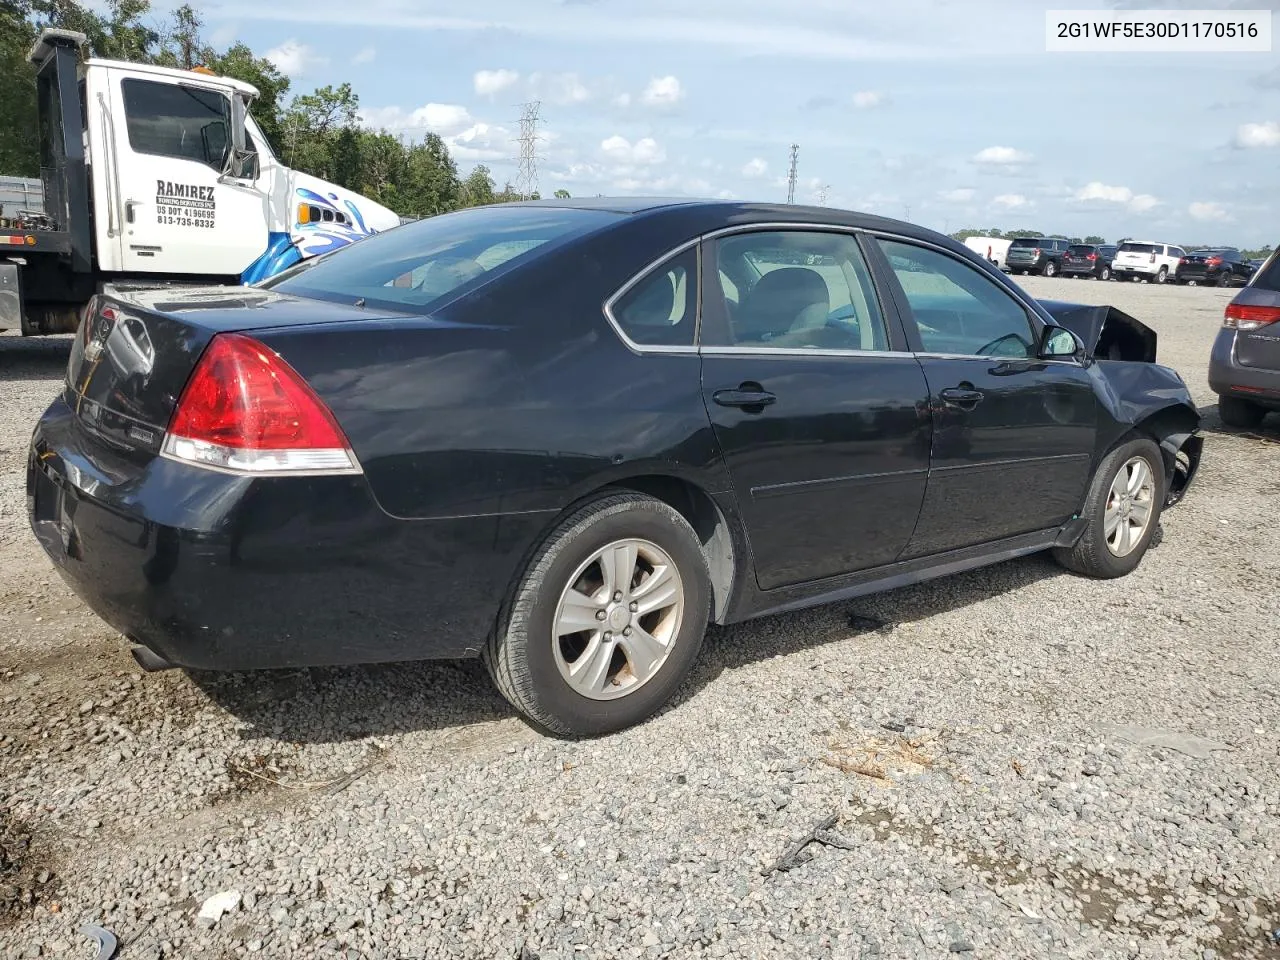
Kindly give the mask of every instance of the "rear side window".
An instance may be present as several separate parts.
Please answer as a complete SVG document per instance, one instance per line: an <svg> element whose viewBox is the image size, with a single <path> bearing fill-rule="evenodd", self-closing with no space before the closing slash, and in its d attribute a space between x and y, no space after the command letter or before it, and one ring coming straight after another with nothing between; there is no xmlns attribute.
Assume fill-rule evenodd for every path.
<svg viewBox="0 0 1280 960"><path fill-rule="evenodd" d="M471 283L490 279L542 255L558 245L617 221L620 215L606 211L498 205L445 214L397 227L301 264L260 284L281 292L306 297L411 313L424 313L461 292ZM513 319L495 318L498 323Z"/></svg>
<svg viewBox="0 0 1280 960"><path fill-rule="evenodd" d="M186 85L165 84L130 78L122 82L126 124L130 146L135 152L196 161L221 170L230 142L230 104L227 98L216 92Z"/></svg>
<svg viewBox="0 0 1280 960"><path fill-rule="evenodd" d="M1046 244L1042 238L1020 238L1012 241L1009 248L1031 248L1042 247Z"/></svg>
<svg viewBox="0 0 1280 960"><path fill-rule="evenodd" d="M629 340L640 346L693 346L696 320L697 266L696 247L675 256L643 277L611 305L610 314Z"/></svg>
<svg viewBox="0 0 1280 960"><path fill-rule="evenodd" d="M1254 288L1280 293L1280 255L1273 255L1269 263L1260 268L1256 277L1251 285Z"/></svg>
<svg viewBox="0 0 1280 960"><path fill-rule="evenodd" d="M1095 247L1088 245L1072 245L1068 250L1069 253L1073 255L1085 256L1095 252Z"/></svg>

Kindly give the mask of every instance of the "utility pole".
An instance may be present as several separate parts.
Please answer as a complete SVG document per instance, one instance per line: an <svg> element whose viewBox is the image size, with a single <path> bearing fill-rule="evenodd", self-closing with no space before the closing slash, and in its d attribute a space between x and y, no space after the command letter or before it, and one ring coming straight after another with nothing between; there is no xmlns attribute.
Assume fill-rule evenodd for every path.
<svg viewBox="0 0 1280 960"><path fill-rule="evenodd" d="M830 186L829 184L825 184L818 189L816 199L817 204L821 206L826 205L828 193Z"/></svg>
<svg viewBox="0 0 1280 960"><path fill-rule="evenodd" d="M797 179L798 156L799 146L793 143L790 148L790 164L788 180L787 204L794 204Z"/></svg>
<svg viewBox="0 0 1280 960"><path fill-rule="evenodd" d="M537 125L539 121L540 101L533 101L522 105L522 113L519 123L519 135L518 140L520 147L516 185L516 190L522 199L529 199L533 193L537 192L538 181L536 145L538 140Z"/></svg>
<svg viewBox="0 0 1280 960"><path fill-rule="evenodd" d="M904 220L909 222L911 217L910 209L910 205L904 205L904 209L905 213Z"/></svg>

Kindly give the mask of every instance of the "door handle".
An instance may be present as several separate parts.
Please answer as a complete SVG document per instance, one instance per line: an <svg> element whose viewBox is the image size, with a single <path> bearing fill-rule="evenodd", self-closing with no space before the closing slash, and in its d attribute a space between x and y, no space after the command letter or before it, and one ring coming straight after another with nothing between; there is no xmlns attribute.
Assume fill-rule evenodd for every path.
<svg viewBox="0 0 1280 960"><path fill-rule="evenodd" d="M745 383L734 389L724 389L715 391L712 396L715 403L722 406L746 408L753 407L763 407L774 403L777 399L775 395L766 391L758 384Z"/></svg>
<svg viewBox="0 0 1280 960"><path fill-rule="evenodd" d="M125 204L125 216L126 222L131 224L135 222L135 209L139 201L129 200Z"/></svg>
<svg viewBox="0 0 1280 960"><path fill-rule="evenodd" d="M974 389L958 387L943 389L939 395L945 403L967 409L971 409L984 398L983 392Z"/></svg>

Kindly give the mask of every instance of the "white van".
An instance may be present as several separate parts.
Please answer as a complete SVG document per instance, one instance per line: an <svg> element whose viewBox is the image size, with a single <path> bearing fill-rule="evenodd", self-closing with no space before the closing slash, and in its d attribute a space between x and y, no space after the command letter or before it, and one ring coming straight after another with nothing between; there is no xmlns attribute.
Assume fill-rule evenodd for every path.
<svg viewBox="0 0 1280 960"><path fill-rule="evenodd" d="M1164 283L1174 279L1180 259L1185 256L1185 251L1179 247L1157 241L1134 241L1130 240L1119 245L1112 264L1112 274L1115 279L1123 281L1139 278L1156 283Z"/></svg>
<svg viewBox="0 0 1280 960"><path fill-rule="evenodd" d="M1006 256L1011 242L1010 239L981 236L974 236L965 239L964 243L970 249L992 262L1000 269L1005 269Z"/></svg>

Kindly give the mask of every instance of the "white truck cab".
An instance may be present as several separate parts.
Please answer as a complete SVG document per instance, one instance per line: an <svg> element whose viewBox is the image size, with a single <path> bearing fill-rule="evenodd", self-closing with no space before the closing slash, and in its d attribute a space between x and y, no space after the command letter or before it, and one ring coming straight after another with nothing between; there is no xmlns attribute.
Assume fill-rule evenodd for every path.
<svg viewBox="0 0 1280 960"><path fill-rule="evenodd" d="M45 30L29 55L37 68L45 216L19 229L0 228L0 328L21 324L24 333L74 331L80 307L107 281L234 284L258 282L301 260L398 225L401 219L392 211L360 195L282 165L248 111L259 91L249 84L202 70L189 71L94 58L78 62L84 36L67 31ZM2 292L17 285L19 316Z"/></svg>

